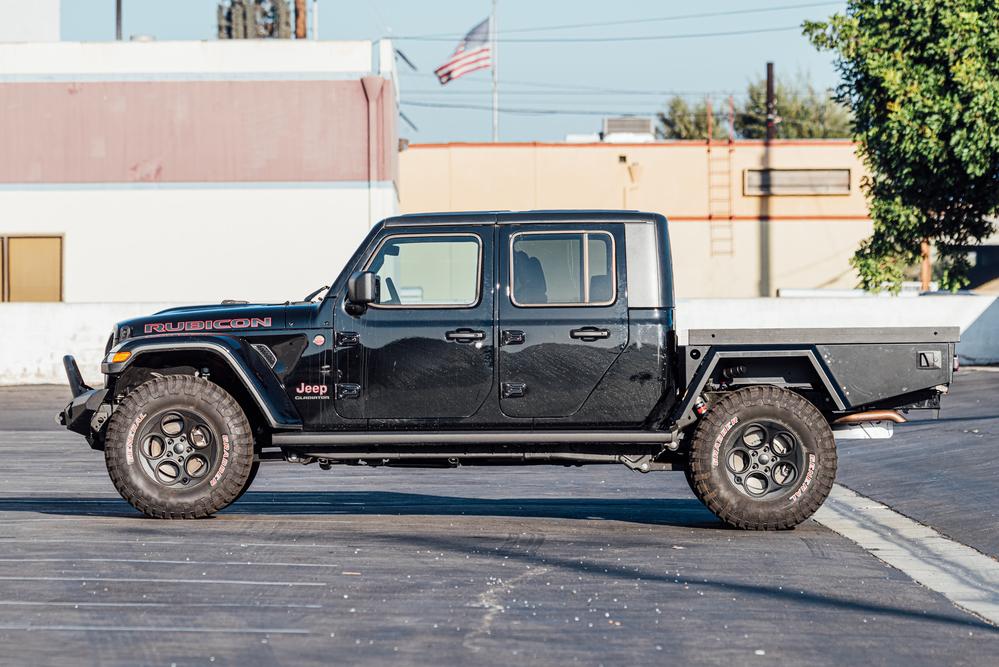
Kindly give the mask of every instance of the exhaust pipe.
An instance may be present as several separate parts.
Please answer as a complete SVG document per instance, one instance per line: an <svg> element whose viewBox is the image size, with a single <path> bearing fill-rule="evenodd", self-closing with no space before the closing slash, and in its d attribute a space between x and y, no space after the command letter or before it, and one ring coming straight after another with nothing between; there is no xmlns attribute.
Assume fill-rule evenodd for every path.
<svg viewBox="0 0 999 667"><path fill-rule="evenodd" d="M890 421L896 423L904 423L908 420L896 410L872 410L846 415L837 419L832 422L833 426L855 424L868 422L883 421Z"/></svg>

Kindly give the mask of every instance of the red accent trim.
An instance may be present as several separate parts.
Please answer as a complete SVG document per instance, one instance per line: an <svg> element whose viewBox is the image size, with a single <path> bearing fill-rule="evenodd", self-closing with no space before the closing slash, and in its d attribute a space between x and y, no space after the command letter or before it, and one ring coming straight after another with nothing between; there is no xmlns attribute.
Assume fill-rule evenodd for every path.
<svg viewBox="0 0 999 667"><path fill-rule="evenodd" d="M803 215L779 215L757 216L738 215L734 216L713 218L705 215L694 215L680 216L666 215L667 219L671 222L705 222L713 220L752 221L759 221L763 220L776 221L834 221L859 220L864 221L872 219L867 215Z"/></svg>
<svg viewBox="0 0 999 667"><path fill-rule="evenodd" d="M498 143L480 142L457 142L410 144L408 149L432 149L456 147L558 147L571 148L598 147L613 148L617 147L640 148L706 148L708 144L704 141L658 141L643 143L618 143L600 142L578 143L554 142L502 142ZM826 140L774 140L770 145L774 148L789 146L824 146L857 145L850 139L828 139ZM752 146L765 144L764 140L738 140L731 143L736 146ZM727 146L725 142L718 143L712 142L711 147Z"/></svg>

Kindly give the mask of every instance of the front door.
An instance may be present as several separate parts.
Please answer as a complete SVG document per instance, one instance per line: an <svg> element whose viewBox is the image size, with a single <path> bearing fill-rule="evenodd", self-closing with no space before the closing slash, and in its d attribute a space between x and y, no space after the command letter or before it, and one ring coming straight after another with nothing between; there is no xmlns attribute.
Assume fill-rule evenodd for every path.
<svg viewBox="0 0 999 667"><path fill-rule="evenodd" d="M346 326L356 333L360 357L360 384L353 396L338 390L334 405L342 416L381 420L446 419L472 416L489 397L493 381L493 226L486 226L412 228L398 234L387 229L362 269L379 275L381 299L356 317L338 313Z"/></svg>
<svg viewBox="0 0 999 667"><path fill-rule="evenodd" d="M577 413L629 340L623 234L621 224L586 224L567 230L564 225L525 224L499 226L500 278L505 288L499 304L499 358L500 404L503 413L512 417L570 417Z"/></svg>

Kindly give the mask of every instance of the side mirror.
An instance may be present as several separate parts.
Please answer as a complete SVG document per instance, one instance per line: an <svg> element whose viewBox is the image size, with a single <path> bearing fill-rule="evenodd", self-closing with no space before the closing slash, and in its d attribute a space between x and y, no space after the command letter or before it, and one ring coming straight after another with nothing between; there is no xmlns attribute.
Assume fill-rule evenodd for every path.
<svg viewBox="0 0 999 667"><path fill-rule="evenodd" d="M350 304L363 307L369 304L378 302L380 294L380 281L377 275L369 271L355 273L348 279L347 290L347 299Z"/></svg>

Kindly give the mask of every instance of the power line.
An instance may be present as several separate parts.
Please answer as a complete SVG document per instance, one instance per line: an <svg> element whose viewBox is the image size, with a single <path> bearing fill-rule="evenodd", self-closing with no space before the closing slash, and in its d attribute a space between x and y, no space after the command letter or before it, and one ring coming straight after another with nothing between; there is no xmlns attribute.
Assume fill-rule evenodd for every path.
<svg viewBox="0 0 999 667"><path fill-rule="evenodd" d="M639 116L644 117L657 116L659 110L603 110L587 109L583 110L540 108L499 107L500 113L519 115L554 115L577 116ZM429 108L461 110L492 111L492 106L460 103L443 103L424 101L401 101L400 105ZM765 123L765 116L754 116L745 112L737 112L735 116L744 120L758 120L761 124ZM779 125L801 126L806 124L806 120L788 119L781 119ZM689 118L704 118L708 115L706 111L696 111L692 110L682 115ZM712 111L712 118L722 120L729 118L729 114L724 111Z"/></svg>
<svg viewBox="0 0 999 667"><path fill-rule="evenodd" d="M597 27L665 22L688 19L753 14L770 13L795 9L806 9L824 6L843 5L842 0L835 2L830 1L747 9L696 13L646 18L571 24L565 24L507 29L503 30L504 34L513 34ZM398 39L422 39L437 38L460 39L461 35L450 33L437 33L420 35L394 37Z"/></svg>
<svg viewBox="0 0 999 667"><path fill-rule="evenodd" d="M691 96L700 95L744 95L746 91L724 90L684 91L648 89L648 88L635 89L615 88L582 84L571 84L559 82L507 79L505 83L516 86L543 88L545 92L550 92L554 93L560 91L584 93L588 92L614 94L643 94L667 96L672 95L687 95ZM430 78L437 79L436 75L429 73L409 72L401 71L404 78L413 77ZM467 91L452 91L439 86L431 89L418 90L414 92L429 92L446 91L449 95ZM468 89L468 92L486 92L492 88L482 88L480 89ZM470 80L466 85L478 83ZM411 92L408 88L404 92Z"/></svg>
<svg viewBox="0 0 999 667"><path fill-rule="evenodd" d="M549 96L553 97L572 96L594 96L617 95L624 97L644 96L660 98L667 97L676 97L697 98L712 97L721 98L731 95L743 97L749 94L745 91L738 92L716 91L628 91L614 90L604 91L582 90L554 90L550 91L506 89L503 95L528 96ZM489 89L483 88L458 91L447 91L445 98L458 97L475 97L489 93ZM408 89L404 91L407 96L413 94L417 95L428 94L436 95L444 91L440 89Z"/></svg>
<svg viewBox="0 0 999 667"><path fill-rule="evenodd" d="M616 115L626 116L645 115L634 111L618 111L596 110L590 109L577 111L571 110L557 109L520 108L514 107L499 107L499 113L531 115L597 115L601 116ZM446 109L452 109L492 111L492 105L482 105L458 103L446 103L415 101L408 101L404 100L399 103L405 106Z"/></svg>
<svg viewBox="0 0 999 667"><path fill-rule="evenodd" d="M653 41L662 41L682 39L708 38L791 31L792 30L802 30L800 25L728 31L658 35L631 36L619 37L578 37L556 38L498 38L497 41L501 43L591 43ZM453 41L454 37L393 37L397 40L420 41Z"/></svg>

